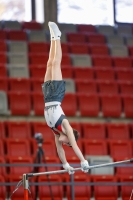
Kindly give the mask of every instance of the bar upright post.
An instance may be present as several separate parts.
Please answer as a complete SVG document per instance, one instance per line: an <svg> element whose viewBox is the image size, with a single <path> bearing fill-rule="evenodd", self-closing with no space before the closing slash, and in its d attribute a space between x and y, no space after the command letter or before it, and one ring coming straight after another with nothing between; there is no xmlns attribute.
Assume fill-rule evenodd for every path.
<svg viewBox="0 0 133 200"><path fill-rule="evenodd" d="M24 200L28 200L28 175L27 174L23 174L23 179L24 193Z"/></svg>

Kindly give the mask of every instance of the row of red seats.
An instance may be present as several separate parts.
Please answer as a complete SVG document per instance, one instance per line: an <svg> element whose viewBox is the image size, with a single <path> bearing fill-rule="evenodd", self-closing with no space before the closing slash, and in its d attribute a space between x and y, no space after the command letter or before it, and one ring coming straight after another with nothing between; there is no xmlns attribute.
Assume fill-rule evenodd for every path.
<svg viewBox="0 0 133 200"><path fill-rule="evenodd" d="M85 174L81 174L74 177L74 181L76 184L76 182L80 183L79 186L74 186L75 194L75 198L76 200L80 200L81 198L84 200L88 200L92 197L93 197L97 200L103 200L103 199L107 200L111 199L112 200L117 200L118 197L122 197L123 200L125 200L129 199L132 190L132 186L131 184L133 180L132 176L125 177L125 176L116 177L112 176L94 176L91 178ZM66 187L61 185L57 185L56 184L52 186L51 187L53 196L54 195L54 200L62 200L63 197L66 196L68 200L72 199L71 198L71 188L68 184ZM31 196L30 195L29 194L29 199L33 198L34 200L36 199L36 195L38 196L40 200L45 200L43 199L49 200L51 199L51 195L49 186L43 185L38 186L38 194L36 194L36 190L34 185L30 187L31 192ZM3 185L0 189L1 200L4 200L6 196L5 194L7 190L10 194L13 192L14 188L15 187L11 186L7 189L6 189L8 187L4 186ZM57 175L53 175L49 177L49 181L51 182L55 182L60 183L64 182L70 182L70 177L65 179L66 180L62 181L62 178ZM18 191L13 194L12 199L15 200L22 200L23 198L24 192L23 187L20 187ZM10 176L9 179L9 183L13 182L12 183L20 181L20 177L22 180L22 176ZM38 177L37 182L42 184L44 181L44 183L48 183L48 177L46 176L42 176ZM118 185L112 185L116 183L117 184L125 183L125 185L121 185L119 188ZM1 182L5 183L5 179L2 177L0 177ZM93 187L89 185L89 183L96 184ZM34 183L36 180L31 180L30 183ZM84 183L88 183L88 185L84 185Z"/></svg>
<svg viewBox="0 0 133 200"><path fill-rule="evenodd" d="M91 57L92 61L92 66L109 67L116 66L114 67L123 68L132 68L133 64L133 58L132 56L123 58L117 57L112 57L108 55L91 55L87 54ZM48 58L48 54L46 53L31 53L27 54L27 56L29 59L29 64L34 65L46 65ZM71 56L70 54L63 54L62 59L62 65L67 65L71 66L72 65ZM2 52L1 54L0 52L0 64L4 64L8 63L8 57L6 53ZM17 53L16 56L17 58Z"/></svg>
<svg viewBox="0 0 133 200"><path fill-rule="evenodd" d="M85 42L96 44L106 44L107 42L106 36L103 34L95 32L91 33L87 32L76 32L78 33L71 32L67 32L65 33L66 37L66 38L68 42L77 43L87 43ZM20 41L24 41L28 40L28 35L27 30L8 30L4 29L6 30L0 30L0 36L1 40L7 40ZM123 40L123 45L124 43L124 38ZM44 32L45 37L46 35L45 36L46 33ZM39 30L42 31L44 30Z"/></svg>
<svg viewBox="0 0 133 200"><path fill-rule="evenodd" d="M110 55L109 48L106 44L90 44L92 43L86 44L73 43L67 42L69 43L63 43L61 44L63 53L69 54L67 53L74 54L84 54L101 55L106 55L104 56ZM31 42L27 43L27 50L31 53L47 53L49 52L50 44L45 42L40 43L38 42ZM8 47L6 42L4 41L0 41L0 52L6 52L8 51ZM128 46L129 54L131 56L133 56L133 48L132 46ZM128 65L128 62L127 63Z"/></svg>
<svg viewBox="0 0 133 200"><path fill-rule="evenodd" d="M110 139L106 140L100 139L81 139L78 141L78 145L84 155L97 155L95 156L110 155L114 160L118 159L131 158L133 155L133 141L124 139L126 140L115 139L117 140ZM37 151L37 142L33 139L28 139L30 140L24 139L13 139L9 138L0 141L1 146L0 147L0 156L4 156L8 159L10 157L29 156L33 155L34 158ZM56 148L54 142L54 135L53 137L53 141L51 140L46 140L43 144L42 146L44 149L46 156L57 156ZM75 153L74 152L71 148L64 145L65 152L67 157L76 157Z"/></svg>
<svg viewBox="0 0 133 200"><path fill-rule="evenodd" d="M92 62L92 66L104 67L108 68L109 67L114 67L112 66L119 68L132 68L133 64L132 63L133 59L132 56L128 57L122 57L124 58L119 57L103 56L95 55L91 55ZM29 55L29 64L34 65L46 65L48 59L48 55L47 54L43 54L31 53ZM63 54L62 59L62 66L72 66L71 57L71 55L69 54ZM5 61L5 59L3 63L7 63ZM3 55L4 57L4 54Z"/></svg>
<svg viewBox="0 0 133 200"><path fill-rule="evenodd" d="M127 123L129 124L123 123L100 123L76 122L70 122L71 126L75 129L80 133L80 138L89 139L119 139L123 140L133 138L133 123ZM53 133L51 129L49 128L45 122L40 122L34 121L36 122L30 121L31 122L21 121L3 121L5 122L0 122L0 139L10 138L19 139L29 139L33 137L35 133L42 133L43 136L45 140L48 140L53 139Z"/></svg>
<svg viewBox="0 0 133 200"><path fill-rule="evenodd" d="M96 80L112 81L116 80L121 81L133 81L133 71L132 69L120 68L114 68L116 69L110 68L100 67L88 68L74 67L64 66L66 67L62 67L62 70L63 78L77 79L88 80L93 80L98 79ZM38 65L34 66L34 65L29 67L30 71L30 74L31 78L36 79L36 81L40 82L41 85L43 82L43 77L45 73L46 69L46 67L41 65L37 66ZM7 70L8 70L5 65L1 65L3 66L0 66L0 78L6 78L7 76ZM21 78L17 79L21 82ZM26 77L25 82L26 80L28 81ZM40 80L37 80L38 79Z"/></svg>
<svg viewBox="0 0 133 200"><path fill-rule="evenodd" d="M98 92L104 94L119 94L117 93L126 94L133 94L133 81L119 81L93 80L86 80L76 79L74 80L75 86L75 92L86 92L87 94L92 93L96 93ZM10 91L15 91L22 92L20 91L28 92L32 91L37 92L41 92L42 90L41 84L43 83L43 79L36 79L16 78L0 78L0 90L3 91L7 92Z"/></svg>
<svg viewBox="0 0 133 200"><path fill-rule="evenodd" d="M75 33L69 32L71 33L66 33L66 35L68 42L84 43L88 42L90 43L94 43L105 44L106 42L106 38L103 34L95 33ZM25 30L0 30L0 36L1 40L10 40L21 41L25 41L29 38L27 36L27 31Z"/></svg>
<svg viewBox="0 0 133 200"><path fill-rule="evenodd" d="M133 95L116 95L111 94L111 95L104 94L98 95L100 94L93 94L79 93L77 94L67 93L62 103L62 107L64 111L67 116L77 116L77 111L80 111L80 116L89 116L93 117L100 116L100 111L104 117L121 117L123 112L124 113L124 117L131 118L133 117ZM25 92L9 92L7 93L8 97L8 105L12 115L23 115L27 116L33 114L37 116L43 116L44 114L44 103L43 96L41 92L31 92L33 93ZM30 113L33 109L34 113Z"/></svg>
<svg viewBox="0 0 133 200"><path fill-rule="evenodd" d="M10 26L15 24L17 27L15 28L19 27L16 25L20 25L21 29L36 30L42 30L42 24L34 20L33 20L29 22L23 21L24 22L12 21L1 21L2 27L5 31L6 28L7 30L6 23L9 25L10 23Z"/></svg>

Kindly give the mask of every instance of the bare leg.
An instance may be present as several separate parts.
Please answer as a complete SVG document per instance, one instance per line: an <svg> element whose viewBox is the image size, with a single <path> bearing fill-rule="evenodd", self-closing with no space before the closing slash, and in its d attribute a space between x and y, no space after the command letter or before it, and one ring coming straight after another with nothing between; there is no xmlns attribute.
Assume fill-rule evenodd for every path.
<svg viewBox="0 0 133 200"><path fill-rule="evenodd" d="M49 58L47 63L47 67L44 79L44 82L51 80L52 80L52 64L54 59L55 51L55 41L53 40L51 40L50 50L49 54Z"/></svg>
<svg viewBox="0 0 133 200"><path fill-rule="evenodd" d="M53 22L49 22L49 26L52 40L56 41L55 42L55 49L54 58L52 64L52 80L62 80L61 65L62 54L61 45L60 39L61 35L61 33L57 25Z"/></svg>
<svg viewBox="0 0 133 200"><path fill-rule="evenodd" d="M62 56L62 52L60 40L55 40L55 52L54 59L52 65L52 80L62 80L61 64Z"/></svg>

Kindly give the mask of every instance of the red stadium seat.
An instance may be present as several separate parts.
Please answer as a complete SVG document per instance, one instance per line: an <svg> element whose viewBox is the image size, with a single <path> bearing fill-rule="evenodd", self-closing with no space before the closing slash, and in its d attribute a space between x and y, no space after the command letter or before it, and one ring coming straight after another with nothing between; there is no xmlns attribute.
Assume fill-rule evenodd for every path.
<svg viewBox="0 0 133 200"><path fill-rule="evenodd" d="M67 40L68 42L77 43L86 43L86 35L81 33L74 33L70 32L72 33L66 33Z"/></svg>
<svg viewBox="0 0 133 200"><path fill-rule="evenodd" d="M8 157L25 156L30 156L31 154L30 144L29 140L25 139L15 139L7 138L9 139L5 139L6 147L7 151L7 155Z"/></svg>
<svg viewBox="0 0 133 200"><path fill-rule="evenodd" d="M44 100L43 93L41 92L33 92L31 96L32 96L32 100L33 104L34 115L39 116L44 116Z"/></svg>
<svg viewBox="0 0 133 200"><path fill-rule="evenodd" d="M79 158L74 156L72 157L73 156L68 156L67 159L68 163L73 167L80 167ZM82 174L82 171L76 171L80 173L81 172ZM64 174L67 175L64 177L67 177L68 174ZM78 144L78 146L79 146L79 145Z"/></svg>
<svg viewBox="0 0 133 200"><path fill-rule="evenodd" d="M29 64L33 64L36 65L34 64L38 65L42 65L47 64L48 58L48 54L46 53L47 54L43 54L39 53L41 54L35 53L30 53L29 56Z"/></svg>
<svg viewBox="0 0 133 200"><path fill-rule="evenodd" d="M99 97L101 97L101 101L102 111L104 117L120 117L121 115L122 109L122 105L120 96L116 95L104 95L104 94Z"/></svg>
<svg viewBox="0 0 133 200"><path fill-rule="evenodd" d="M21 30L8 30L7 35L7 39L10 40L19 41L23 41L27 40L27 36L25 31Z"/></svg>
<svg viewBox="0 0 133 200"><path fill-rule="evenodd" d="M95 55L105 55L103 56L109 55L109 51L108 46L104 45L89 45L90 50L90 54Z"/></svg>
<svg viewBox="0 0 133 200"><path fill-rule="evenodd" d="M73 76L73 68L68 66L64 66L61 70L62 70L62 74L63 78L71 78L72 80Z"/></svg>
<svg viewBox="0 0 133 200"><path fill-rule="evenodd" d="M49 49L49 44L47 43L40 42L42 43L36 42L30 42L28 46L29 46L29 52L34 53L48 53Z"/></svg>
<svg viewBox="0 0 133 200"><path fill-rule="evenodd" d="M5 200L6 198L6 194L7 190L6 192L6 186L1 186L0 189L0 200ZM5 180L3 176L0 176L0 182L4 184L5 182Z"/></svg>
<svg viewBox="0 0 133 200"><path fill-rule="evenodd" d="M38 22L34 21L29 21L31 22L22 22L22 27L23 29L36 30L41 30L42 29L42 25Z"/></svg>
<svg viewBox="0 0 133 200"><path fill-rule="evenodd" d="M105 36L101 34L87 34L86 37L88 42L94 44L105 44L106 43L105 38Z"/></svg>
<svg viewBox="0 0 133 200"><path fill-rule="evenodd" d="M121 177L123 175L128 176L132 174L133 174L133 168L131 163L126 163L125 166L120 166L116 167L116 175L117 177ZM122 159L118 159L115 161L119 161L118 162Z"/></svg>
<svg viewBox="0 0 133 200"><path fill-rule="evenodd" d="M70 55L68 54L63 54L62 57L61 65L63 66L67 65L65 66L71 66L72 63L71 62Z"/></svg>
<svg viewBox="0 0 133 200"><path fill-rule="evenodd" d="M3 91L7 92L8 90L8 80L9 79L0 77L0 91Z"/></svg>
<svg viewBox="0 0 133 200"><path fill-rule="evenodd" d="M125 94L129 95L133 94L133 81L119 81L118 83L119 85L121 94Z"/></svg>
<svg viewBox="0 0 133 200"><path fill-rule="evenodd" d="M92 68L74 67L73 69L74 73L74 77L77 79L81 79L84 80L82 79L93 80L94 78L94 70Z"/></svg>
<svg viewBox="0 0 133 200"><path fill-rule="evenodd" d="M107 81L111 81L115 80L115 73L113 69L108 67L105 67L95 66L94 71L95 78L101 80Z"/></svg>
<svg viewBox="0 0 133 200"><path fill-rule="evenodd" d="M30 92L31 88L30 80L26 78L9 78L9 86L11 91L17 91L20 92L18 91Z"/></svg>
<svg viewBox="0 0 133 200"><path fill-rule="evenodd" d="M83 134L83 138L88 139L105 139L106 137L106 133L105 124L99 123L82 123Z"/></svg>
<svg viewBox="0 0 133 200"><path fill-rule="evenodd" d="M93 94L97 93L97 85L95 81L89 80L85 79L87 80L77 80L75 81L76 85L76 91L82 93L82 92L87 94L91 94L95 93Z"/></svg>
<svg viewBox="0 0 133 200"><path fill-rule="evenodd" d="M118 94L119 90L118 91L118 86L117 82L113 81L107 81L101 80L103 81L97 81L98 87L98 91L102 94Z"/></svg>
<svg viewBox="0 0 133 200"><path fill-rule="evenodd" d="M94 194L95 200L117 200L118 196L118 186L114 185L116 186L111 185L111 183L113 183L117 182L117 179L115 177L111 176L107 176L103 175L105 176L99 176L93 177L93 182L96 183L101 182L106 184L104 185L95 185L94 188ZM106 183L106 182L108 182L107 186Z"/></svg>
<svg viewBox="0 0 133 200"><path fill-rule="evenodd" d="M76 185L74 188L75 194L75 200L79 199L79 198L84 200L84 198L90 199L91 195L91 186L87 185L82 185L82 184L82 183L86 183L88 182L89 184L90 180L90 179L87 175L83 174L79 174L75 176L74 175L74 180L75 184L77 182L81 184L81 185ZM70 198L71 196L71 187L69 186L67 186L67 196L68 200L72 199ZM67 182L71 181L70 180L70 176L69 176L66 181Z"/></svg>
<svg viewBox="0 0 133 200"><path fill-rule="evenodd" d="M129 69L132 68L133 64L132 66L132 59L129 57L124 57L126 58L122 57L114 57L113 60L114 66L117 68L125 68Z"/></svg>
<svg viewBox="0 0 133 200"><path fill-rule="evenodd" d="M46 68L47 67L41 66L31 66L30 69L30 74L31 78L43 79L45 74ZM43 83L43 82L42 81L42 83Z"/></svg>
<svg viewBox="0 0 133 200"><path fill-rule="evenodd" d="M4 139L6 135L6 132L5 125L1 120L0 123L0 139Z"/></svg>
<svg viewBox="0 0 133 200"><path fill-rule="evenodd" d="M10 105L10 110L12 115L26 115L24 116L30 115L31 107L31 97L29 93L25 92L9 92L9 100L10 104L9 107Z"/></svg>
<svg viewBox="0 0 133 200"><path fill-rule="evenodd" d="M80 32L84 32L89 33L87 32L94 33L96 32L96 29L94 25L89 24L85 25L87 24L77 24L77 30Z"/></svg>
<svg viewBox="0 0 133 200"><path fill-rule="evenodd" d="M98 116L100 109L100 105L99 98L97 94L92 94L80 93L82 94L78 94L78 102L80 114L82 116Z"/></svg>
<svg viewBox="0 0 133 200"><path fill-rule="evenodd" d="M6 66L0 64L0 78L8 77L7 76L7 70Z"/></svg>
<svg viewBox="0 0 133 200"><path fill-rule="evenodd" d="M20 139L27 139L25 138L30 139L31 137L31 128L29 123L25 121L7 121L6 123L8 136L9 138Z"/></svg>
<svg viewBox="0 0 133 200"><path fill-rule="evenodd" d="M45 141L46 140L50 140L50 139L54 140L54 134L51 129L52 128L48 127L48 125L44 122L32 122L31 125L32 123L33 133L33 134L37 133L41 133Z"/></svg>
<svg viewBox="0 0 133 200"><path fill-rule="evenodd" d="M110 140L109 143L110 154L112 158L117 160L120 159L130 158L132 155L131 144L129 140L123 140L119 139L121 140Z"/></svg>
<svg viewBox="0 0 133 200"><path fill-rule="evenodd" d="M89 46L86 44L81 44L77 43L79 44L70 43L69 46L69 52L72 54L89 54Z"/></svg>
<svg viewBox="0 0 133 200"><path fill-rule="evenodd" d="M105 67L108 68L113 66L112 59L110 56L92 56L92 60L93 66Z"/></svg>
<svg viewBox="0 0 133 200"><path fill-rule="evenodd" d="M125 69L120 69L118 70L119 69L115 70L117 77L118 80L123 81L133 81L133 70Z"/></svg>
<svg viewBox="0 0 133 200"><path fill-rule="evenodd" d="M0 39L1 41L6 40L7 40L7 34L6 30L0 30Z"/></svg>
<svg viewBox="0 0 133 200"><path fill-rule="evenodd" d="M124 139L122 140L129 139L130 139L129 126L127 124L121 123L110 123L106 125L107 129L108 137L110 139L118 139L116 140L121 139L121 140Z"/></svg>
<svg viewBox="0 0 133 200"><path fill-rule="evenodd" d="M128 119L128 117L131 118L133 117L133 94L129 95L125 95L124 97L124 95L122 96L124 111L125 115Z"/></svg>
<svg viewBox="0 0 133 200"><path fill-rule="evenodd" d="M61 167L57 166L59 163L59 158L57 157L45 156L45 160L43 159L42 158L42 162L50 166L44 167L46 166L39 167L38 172L51 171L61 170Z"/></svg>
<svg viewBox="0 0 133 200"><path fill-rule="evenodd" d="M7 62L7 56L5 52L0 52L0 64L6 64Z"/></svg>
<svg viewBox="0 0 133 200"><path fill-rule="evenodd" d="M46 156L53 157L53 156L56 157L57 155L56 146L55 145L55 141L50 139L50 140L43 141L45 142L42 144L42 149L44 150L44 154L46 151ZM38 146L36 141L34 140L32 140L32 145L33 153L33 157L35 157Z"/></svg>
<svg viewBox="0 0 133 200"><path fill-rule="evenodd" d="M31 166L10 166L10 175L23 175L25 173L31 173L33 169L33 167ZM15 156L17 157L9 157L8 160L9 164L33 164L33 159L29 156L21 156L23 157L19 156Z"/></svg>
<svg viewBox="0 0 133 200"><path fill-rule="evenodd" d="M121 195L123 200L129 200L129 198L130 198L133 187L131 184L130 186L130 183L132 184L133 182L133 176L131 175L127 176L125 176L124 178L124 176L120 178L120 183L128 182L129 184L124 185L121 186Z"/></svg>
<svg viewBox="0 0 133 200"><path fill-rule="evenodd" d="M100 155L98 156L103 155L108 155L107 144L105 140L97 139L99 140L94 139L90 140L90 139L86 140L83 141L84 153L86 156L92 156L96 155L96 156Z"/></svg>
<svg viewBox="0 0 133 200"><path fill-rule="evenodd" d="M77 101L76 94L72 93L67 93L67 95L66 93L62 103L62 108L64 112L67 116L75 116L77 111Z"/></svg>
<svg viewBox="0 0 133 200"><path fill-rule="evenodd" d="M51 194L50 191L50 187L47 185L42 186L44 185L38 187L38 195L39 199L44 200L44 196L45 198L46 200L48 196L49 198ZM38 178L38 182L40 183L45 182L45 183L54 182L61 183L62 181L61 177L60 177L57 175L51 175L53 176L49 176L49 180L47 176L41 176ZM63 189L61 185L58 185L55 183L56 184L51 186L53 197L54 195L54 199L59 198L61 200L63 197Z"/></svg>
<svg viewBox="0 0 133 200"><path fill-rule="evenodd" d="M42 92L42 87L41 86L44 82L43 76L42 78L32 78L30 79L32 91L37 92Z"/></svg>
<svg viewBox="0 0 133 200"><path fill-rule="evenodd" d="M61 46L63 54L68 54L69 52L69 44L67 43L61 43Z"/></svg>
<svg viewBox="0 0 133 200"><path fill-rule="evenodd" d="M7 51L7 47L6 42L2 40L1 42L0 40L0 52L6 52ZM1 40L1 36L0 38Z"/></svg>

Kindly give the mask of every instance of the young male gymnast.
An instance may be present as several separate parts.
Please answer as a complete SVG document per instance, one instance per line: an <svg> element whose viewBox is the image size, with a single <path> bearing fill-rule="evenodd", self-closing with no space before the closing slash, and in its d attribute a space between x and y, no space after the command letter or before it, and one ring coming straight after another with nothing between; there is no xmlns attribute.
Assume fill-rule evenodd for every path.
<svg viewBox="0 0 133 200"><path fill-rule="evenodd" d="M66 159L64 150L62 145L66 145L72 147L75 153L79 159L81 163L81 167L83 172L88 172L88 168L89 166L88 162L83 156L76 142L79 136L78 132L72 128L67 119L61 107L61 103L64 97L65 93L65 82L62 78L61 67L62 54L60 38L61 37L61 33L57 25L53 22L49 22L48 25L50 30L51 42L50 48L49 57L47 64L47 67L44 79L44 83L42 85L42 90L44 95L45 107L44 113L47 124L53 131L55 136L55 141L57 149L57 152L61 161L63 165L63 168L67 170L69 174L73 174L74 173L73 168L68 163Z"/></svg>

